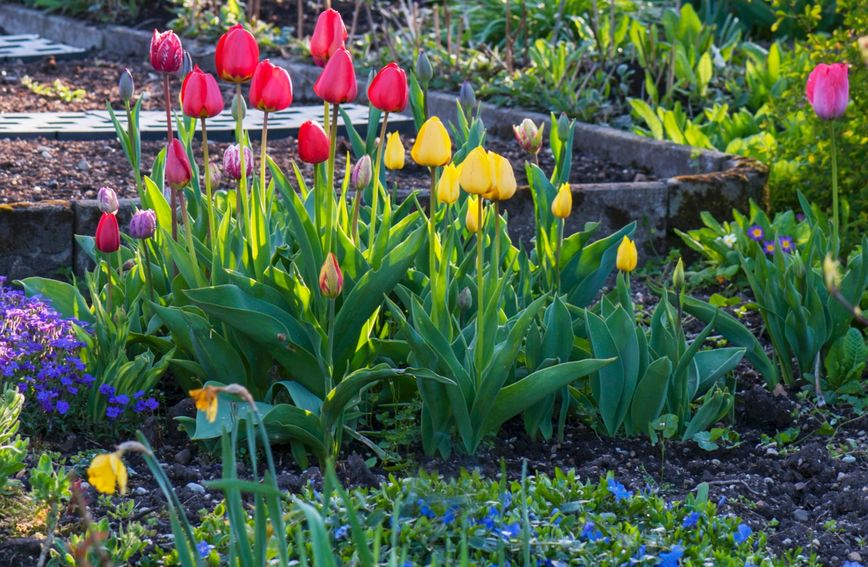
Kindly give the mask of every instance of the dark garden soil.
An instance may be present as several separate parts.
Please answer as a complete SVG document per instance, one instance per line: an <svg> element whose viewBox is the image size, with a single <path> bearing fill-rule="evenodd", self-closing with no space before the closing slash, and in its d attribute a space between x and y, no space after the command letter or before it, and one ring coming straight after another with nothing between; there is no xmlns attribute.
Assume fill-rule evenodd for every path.
<svg viewBox="0 0 868 567"><path fill-rule="evenodd" d="M641 439L611 439L599 436L589 425L570 418L562 441L531 439L518 419L511 421L473 457L455 453L448 459L424 456L418 443L391 449L400 454L401 462L367 468L365 461L371 454L357 454L359 444L343 454L338 464L339 477L350 486L376 486L390 474L411 475L419 468L453 477L462 469L473 469L490 478L499 478L502 462L510 479L519 479L525 460L529 473L551 473L557 468L574 469L579 477L595 483L610 470L631 491L654 490L670 500L682 500L701 483L709 483L711 499L718 502L720 513L738 515L756 531L767 531L771 550L779 554L801 547L804 553L816 553L823 564L838 567L845 561L861 561L868 556L863 539L868 532L868 416L843 408L816 408L814 394L800 395L797 388L770 393L752 367L744 363L737 369L739 383L734 430L741 438L737 445L708 452L691 443L670 443L662 462L659 448ZM220 500L219 494L204 489L203 482L222 476L219 456L208 454L202 446L190 443L185 434L176 428L172 418L196 413L191 400L181 398L180 391L166 390L166 414L150 418L141 429L147 433L192 520L200 509L212 509ZM136 502L136 518L142 521L156 514L159 534L170 534L162 495L140 458L131 455L127 462L136 473L130 475L130 495ZM279 486L293 493L310 484L318 487L323 475L318 467L299 469L287 447L274 447ZM39 538L10 530L0 526L0 565L20 565L38 555ZM83 450L104 451L113 443L73 434L62 439L32 439L31 456L52 449L68 456ZM95 517L104 517L109 511L90 488L85 491ZM782 430L798 431L795 441L779 446L768 441ZM62 521L68 530L79 520L77 515L69 511ZM638 291L635 301L650 305L655 299ZM746 323L755 328L759 319L751 315ZM239 463L238 475L246 475L245 465Z"/></svg>
<svg viewBox="0 0 868 567"><path fill-rule="evenodd" d="M127 160L118 142L112 140L92 141L61 141L41 139L3 140L4 151L0 155L0 203L33 202L54 199L72 200L93 199L101 186L113 187L121 197L136 197L136 189ZM640 171L600 160L577 152L574 157L571 179L573 183L591 183L646 180L650 177ZM416 166L407 155L406 167L395 175L391 172L388 179L390 187L396 182L402 190L427 190L430 182L427 169ZM518 183L522 185L526 184L524 169L525 155L513 140L500 140L490 137L488 147L509 157L513 163ZM269 140L269 153L286 173L292 172L291 161L298 158L295 139ZM149 172L154 158L163 146L163 142L147 141L142 144L142 170L145 175ZM222 155L227 143L208 143L212 163L222 164ZM338 173L343 176L348 144L342 139L337 154ZM548 151L542 150L540 157L541 167L549 172L553 166L553 159ZM313 168L302 163L307 180L312 179ZM201 164L201 150L197 141L193 147ZM259 147L255 142L254 148L257 164L259 160ZM233 187L225 180L220 187L228 190ZM413 139L404 139L405 147L409 150Z"/></svg>

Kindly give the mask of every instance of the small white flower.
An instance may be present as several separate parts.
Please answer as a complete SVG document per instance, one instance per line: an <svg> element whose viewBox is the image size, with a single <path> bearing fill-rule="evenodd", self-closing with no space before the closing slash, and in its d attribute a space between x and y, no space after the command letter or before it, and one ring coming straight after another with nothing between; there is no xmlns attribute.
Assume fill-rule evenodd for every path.
<svg viewBox="0 0 868 567"><path fill-rule="evenodd" d="M737 241L737 236L733 233L729 233L721 237L722 242L729 248L732 249Z"/></svg>

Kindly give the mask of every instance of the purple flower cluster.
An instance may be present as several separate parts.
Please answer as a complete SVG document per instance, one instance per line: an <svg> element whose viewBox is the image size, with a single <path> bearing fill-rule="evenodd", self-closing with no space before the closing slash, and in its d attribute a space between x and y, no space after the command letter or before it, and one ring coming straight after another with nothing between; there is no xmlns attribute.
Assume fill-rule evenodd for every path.
<svg viewBox="0 0 868 567"><path fill-rule="evenodd" d="M85 344L77 338L74 321L62 318L59 314L38 298L28 298L21 292L3 287L4 278L0 277L0 375L5 381L17 383L20 392L31 394L45 413L64 415L81 400L94 381L94 377L86 373L86 368L78 353Z"/></svg>
<svg viewBox="0 0 868 567"><path fill-rule="evenodd" d="M98 389L99 394L108 398L108 403L105 414L110 421L114 421L124 413L127 409L131 409L135 414L140 414L146 412L154 412L159 406L158 401L152 397L145 397L145 392L141 390L134 393L131 399L127 394L119 394L111 384L102 384Z"/></svg>

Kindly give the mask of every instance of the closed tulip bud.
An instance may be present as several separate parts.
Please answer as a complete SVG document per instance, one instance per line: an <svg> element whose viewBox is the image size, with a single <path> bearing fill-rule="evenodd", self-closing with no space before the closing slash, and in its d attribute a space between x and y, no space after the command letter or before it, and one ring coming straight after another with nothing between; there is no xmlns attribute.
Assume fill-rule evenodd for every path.
<svg viewBox="0 0 868 567"><path fill-rule="evenodd" d="M231 106L231 114L234 121L242 120L246 117L247 107L246 100L240 94L236 94L233 98Z"/></svg>
<svg viewBox="0 0 868 567"><path fill-rule="evenodd" d="M408 100L408 86L406 72L393 62L382 68L372 80L367 91L369 101L375 107L385 112L401 112L406 108Z"/></svg>
<svg viewBox="0 0 868 567"><path fill-rule="evenodd" d="M176 191L183 189L192 179L192 169L183 144L177 139L173 139L167 146L165 165L165 181L167 185Z"/></svg>
<svg viewBox="0 0 868 567"><path fill-rule="evenodd" d="M182 79L186 78L187 75L193 70L194 66L191 55L188 50L184 50L183 55L182 64L177 74Z"/></svg>
<svg viewBox="0 0 868 567"><path fill-rule="evenodd" d="M636 268L638 260L638 255L636 245L630 238L625 236L617 249L616 264L617 269L627 273L631 272Z"/></svg>
<svg viewBox="0 0 868 567"><path fill-rule="evenodd" d="M98 201L101 212L109 214L115 214L119 208L119 204L117 195L115 191L108 187L101 187L98 192Z"/></svg>
<svg viewBox="0 0 868 567"><path fill-rule="evenodd" d="M341 48L332 54L313 87L314 92L322 99L332 104L340 104L353 101L357 95L357 84L355 71L350 53L345 49Z"/></svg>
<svg viewBox="0 0 868 567"><path fill-rule="evenodd" d="M218 115L223 111L224 105L222 94L214 76L201 70L197 65L185 78L182 84L181 93L182 108L185 115L194 118L210 118Z"/></svg>
<svg viewBox="0 0 868 567"><path fill-rule="evenodd" d="M365 154L361 159L356 162L351 171L351 182L354 188L358 190L364 189L371 182L372 176L372 167L370 155Z"/></svg>
<svg viewBox="0 0 868 567"><path fill-rule="evenodd" d="M425 51L421 50L415 62L415 72L416 76L423 88L427 88L434 74L433 68Z"/></svg>
<svg viewBox="0 0 868 567"><path fill-rule="evenodd" d="M681 259L680 257L673 272L672 279L673 285L676 290L682 289L685 283L685 271L682 257Z"/></svg>
<svg viewBox="0 0 868 567"><path fill-rule="evenodd" d="M224 152L223 159L223 172L229 179L237 180L241 180L241 169L239 145L233 144L228 146ZM244 150L245 171L249 176L254 169L254 161L253 154L250 148L245 145Z"/></svg>
<svg viewBox="0 0 868 567"><path fill-rule="evenodd" d="M830 120L838 118L844 114L849 102L849 91L848 68L846 63L830 64L818 64L810 74L806 84L806 95L809 101L818 117L824 120Z"/></svg>
<svg viewBox="0 0 868 567"><path fill-rule="evenodd" d="M271 63L269 59L264 59L257 66L252 78L250 89L250 103L256 108L264 112L277 112L285 109L292 104L293 96L293 91L291 79L289 73L284 69Z"/></svg>
<svg viewBox="0 0 868 567"><path fill-rule="evenodd" d="M180 38L172 31L160 32L155 29L150 44L149 56L150 62L155 71L162 73L177 73L181 68L184 56Z"/></svg>
<svg viewBox="0 0 868 567"><path fill-rule="evenodd" d="M133 98L134 90L134 81L131 73L129 69L125 68L121 73L119 78L118 89L121 100L128 103Z"/></svg>
<svg viewBox="0 0 868 567"><path fill-rule="evenodd" d="M343 285L343 276L336 257L331 251L326 258L319 275L319 282L321 293L328 298L337 298L341 293Z"/></svg>
<svg viewBox="0 0 868 567"><path fill-rule="evenodd" d="M517 188L517 184L511 162L506 158L499 154L493 152L489 152L489 158L491 166L492 178L492 186L490 191L485 195L487 199L501 201L510 199L515 193Z"/></svg>
<svg viewBox="0 0 868 567"><path fill-rule="evenodd" d="M136 239L147 239L154 236L156 228L156 216L153 210L147 209L135 211L130 221L129 230L130 236Z"/></svg>
<svg viewBox="0 0 868 567"><path fill-rule="evenodd" d="M476 196L470 196L467 201L468 206L465 221L467 230L472 233L477 233L480 227L479 222L479 210L481 198ZM484 207L483 209L483 224L484 222Z"/></svg>
<svg viewBox="0 0 868 567"><path fill-rule="evenodd" d="M525 118L519 126L513 125L515 137L522 149L531 155L537 155L542 145L543 136L545 127L545 122L539 128L530 118Z"/></svg>
<svg viewBox="0 0 868 567"><path fill-rule="evenodd" d="M552 214L556 217L562 219L566 218L570 215L572 207L572 191L569 183L563 183L558 190L557 194L552 202L551 209Z"/></svg>
<svg viewBox="0 0 868 567"><path fill-rule="evenodd" d="M252 78L259 61L259 48L255 37L240 24L236 24L221 36L217 43L215 55L215 63L217 75L224 80L236 83L243 83L248 81Z"/></svg>
<svg viewBox="0 0 868 567"><path fill-rule="evenodd" d="M323 67L333 54L340 49L344 48L348 34L340 13L330 8L320 14L310 41L310 52L316 65Z"/></svg>
<svg viewBox="0 0 868 567"><path fill-rule="evenodd" d="M868 36L864 36L859 38L858 43L859 49L864 62L867 67L868 65Z"/></svg>
<svg viewBox="0 0 868 567"><path fill-rule="evenodd" d="M495 180L491 161L489 153L481 146L477 146L467 154L461 165L460 181L460 185L466 192L477 195L485 195L491 190Z"/></svg>
<svg viewBox="0 0 868 567"><path fill-rule="evenodd" d="M465 81L460 85L459 96L459 103L463 110L465 115L469 116L475 109L477 104L476 96L473 88L469 81Z"/></svg>
<svg viewBox="0 0 868 567"><path fill-rule="evenodd" d="M443 166L451 160L451 139L445 127L437 116L428 119L422 126L419 131L411 152L411 156L418 165L428 167L436 167Z"/></svg>
<svg viewBox="0 0 868 567"><path fill-rule="evenodd" d="M116 215L108 213L103 213L98 224L95 236L95 246L100 252L108 254L116 252L119 248L120 244L120 233Z"/></svg>
<svg viewBox="0 0 868 567"><path fill-rule="evenodd" d="M561 113L558 119L557 124L557 132L559 140L565 141L569 137L572 126L572 121L570 121L565 113Z"/></svg>
<svg viewBox="0 0 868 567"><path fill-rule="evenodd" d="M306 121L300 126L298 134L298 151L300 159L305 163L316 164L327 161L329 157L330 147L330 142L328 137L321 126L317 123L312 121Z"/></svg>
<svg viewBox="0 0 868 567"><path fill-rule="evenodd" d="M391 132L387 136L386 146L384 152L384 163L386 168L390 170L399 170L404 168L405 162L405 151L399 132Z"/></svg>
<svg viewBox="0 0 868 567"><path fill-rule="evenodd" d="M471 291L469 287L465 286L459 293L457 300L457 305L460 311L464 311L468 310L472 305L472 295Z"/></svg>
<svg viewBox="0 0 868 567"><path fill-rule="evenodd" d="M437 186L437 195L438 201L450 205L455 203L458 199L460 186L459 182L460 174L460 168L453 163L449 163L443 170Z"/></svg>

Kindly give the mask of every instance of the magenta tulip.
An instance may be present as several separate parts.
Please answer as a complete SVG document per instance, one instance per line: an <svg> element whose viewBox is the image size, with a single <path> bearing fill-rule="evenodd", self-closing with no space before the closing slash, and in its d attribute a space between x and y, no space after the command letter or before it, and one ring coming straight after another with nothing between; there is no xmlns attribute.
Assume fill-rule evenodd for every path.
<svg viewBox="0 0 868 567"><path fill-rule="evenodd" d="M806 86L806 95L809 101L818 117L824 120L831 120L841 117L844 113L848 105L849 97L848 67L846 63L830 64L818 64L810 74Z"/></svg>

